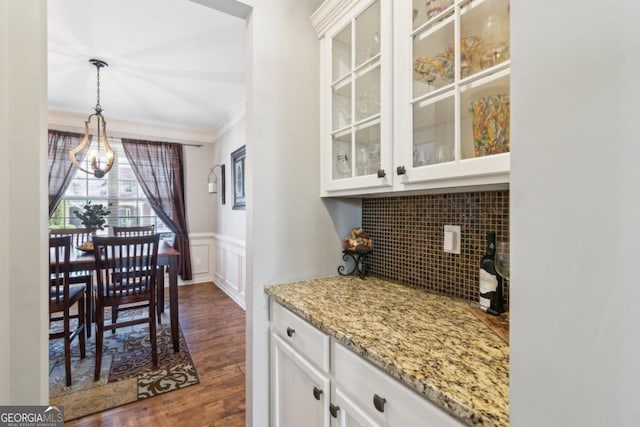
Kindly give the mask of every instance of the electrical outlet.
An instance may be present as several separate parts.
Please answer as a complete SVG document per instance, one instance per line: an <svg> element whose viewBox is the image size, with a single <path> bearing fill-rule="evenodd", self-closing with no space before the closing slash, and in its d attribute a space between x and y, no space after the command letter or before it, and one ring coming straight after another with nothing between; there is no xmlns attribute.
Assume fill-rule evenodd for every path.
<svg viewBox="0 0 640 427"><path fill-rule="evenodd" d="M444 235L443 250L449 253L460 254L461 240L461 227L458 225L444 225Z"/></svg>

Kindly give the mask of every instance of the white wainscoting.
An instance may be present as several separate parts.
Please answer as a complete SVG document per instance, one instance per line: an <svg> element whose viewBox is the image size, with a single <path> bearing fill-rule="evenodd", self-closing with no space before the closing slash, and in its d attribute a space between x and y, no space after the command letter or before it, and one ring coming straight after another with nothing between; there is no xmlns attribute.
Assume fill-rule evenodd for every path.
<svg viewBox="0 0 640 427"><path fill-rule="evenodd" d="M246 310L245 296L246 246L244 241L214 233L194 233L189 235L190 239L191 258L193 278L189 281L180 280L179 285L206 282L213 282L239 305Z"/></svg>

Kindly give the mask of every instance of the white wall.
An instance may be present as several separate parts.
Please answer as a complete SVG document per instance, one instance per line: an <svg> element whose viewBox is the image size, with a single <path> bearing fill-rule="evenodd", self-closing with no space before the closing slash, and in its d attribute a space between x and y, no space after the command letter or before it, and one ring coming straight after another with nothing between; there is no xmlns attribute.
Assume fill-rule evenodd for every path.
<svg viewBox="0 0 640 427"><path fill-rule="evenodd" d="M213 160L210 166L217 165L225 165L225 204L222 204L222 173L220 168L215 168L215 173L217 177L216 194L210 194L209 200L210 206L210 213L213 223L213 255L212 270L214 283L242 307L246 309L246 210L233 209L234 202L233 168L231 160L231 153L246 144L246 107L244 101L230 115L215 139L213 146Z"/></svg>
<svg viewBox="0 0 640 427"><path fill-rule="evenodd" d="M349 216L359 223L359 209L351 204L334 201L323 202L319 197L319 77L318 44L309 17L320 2L293 0L263 0L254 2L248 28L247 141L247 387L247 426L268 426L268 315L267 298L263 291L264 285L333 274L339 260L341 230L337 230L329 212L337 213L336 218Z"/></svg>
<svg viewBox="0 0 640 427"><path fill-rule="evenodd" d="M48 371L47 288L42 286L48 268L47 257L46 222L47 218L46 133L47 128L46 109L47 86L46 77L46 2L42 0L23 2L0 0L0 85L1 99L0 116L2 143L0 147L1 168L0 193L2 238L0 242L0 290L3 296L0 306L0 339L2 345L0 359L0 404L45 404L48 399Z"/></svg>
<svg viewBox="0 0 640 427"><path fill-rule="evenodd" d="M9 93L8 64L9 60L8 41L9 37L8 12L8 0L0 0L0 93L4 94L0 96L0 205L9 206L9 181L10 149L9 140L10 136L9 127L9 107L8 96L3 95ZM9 271L10 259L9 261L10 246L4 237L9 235L10 225L10 218L8 209L0 209L0 233L2 237L0 245L0 294L8 295L10 290ZM3 344L0 348L0 405L9 402L10 396L10 347ZM0 338L1 342L7 342L11 334L10 323L10 298L0 298Z"/></svg>
<svg viewBox="0 0 640 427"><path fill-rule="evenodd" d="M213 164L213 146L209 143L205 143L200 147L184 146L185 184L185 200L187 212L187 218L189 233L200 233L211 232L215 230L215 220L211 207L211 196L208 192L208 186L207 179L210 169Z"/></svg>
<svg viewBox="0 0 640 427"><path fill-rule="evenodd" d="M233 166L231 162L231 153L246 144L246 108L243 102L230 117L222 132L215 140L213 146L213 159L210 167L217 164L225 164L225 178L226 204L221 204L221 173L218 167L215 171L218 177L217 190L219 194L210 195L210 210L213 223L212 229L217 234L244 242L246 238L246 210L233 210Z"/></svg>
<svg viewBox="0 0 640 427"><path fill-rule="evenodd" d="M512 48L512 90L511 233L512 242L511 333L511 426L633 426L640 420L640 371L638 364L640 349L640 292L638 262L640 254L640 149L638 121L640 114L640 81L637 74L640 67L640 6L636 1L598 2L549 1L511 2Z"/></svg>

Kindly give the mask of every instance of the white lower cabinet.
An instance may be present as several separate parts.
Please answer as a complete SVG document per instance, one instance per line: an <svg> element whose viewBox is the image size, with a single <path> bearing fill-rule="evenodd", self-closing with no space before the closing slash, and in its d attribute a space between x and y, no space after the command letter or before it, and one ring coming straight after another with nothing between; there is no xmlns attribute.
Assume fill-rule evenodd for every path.
<svg viewBox="0 0 640 427"><path fill-rule="evenodd" d="M339 387L334 387L332 394L332 402L330 405L330 412L332 416L332 427L382 427L382 425L377 423L368 415L366 411L360 408L357 403L353 402Z"/></svg>
<svg viewBox="0 0 640 427"><path fill-rule="evenodd" d="M316 427L329 427L330 423L329 414L329 397L330 383L328 375L322 373L313 366L276 334L271 333L271 427L299 427L303 426Z"/></svg>
<svg viewBox="0 0 640 427"><path fill-rule="evenodd" d="M357 415L366 416L371 419L366 425L380 425L394 427L460 427L464 425L458 420L436 406L355 353L335 341L331 341L332 377L336 390L340 390L342 398L351 399L352 407L359 407L362 411Z"/></svg>
<svg viewBox="0 0 640 427"><path fill-rule="evenodd" d="M271 305L271 338L270 383L271 427L452 427L460 427L464 424L352 351L342 345L272 300Z"/></svg>

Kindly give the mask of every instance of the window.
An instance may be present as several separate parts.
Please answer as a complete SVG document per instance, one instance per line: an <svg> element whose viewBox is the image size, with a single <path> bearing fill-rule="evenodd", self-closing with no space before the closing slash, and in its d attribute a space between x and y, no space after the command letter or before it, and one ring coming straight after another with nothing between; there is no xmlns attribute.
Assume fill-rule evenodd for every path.
<svg viewBox="0 0 640 427"><path fill-rule="evenodd" d="M109 227L118 226L137 226L154 225L157 233L170 234L170 230L157 216L151 207L139 184L124 152L120 140L110 138L109 141L115 153L115 162L110 172L103 178L97 178L76 169L75 175L58 206L49 220L49 228L78 228L83 226L80 220L75 216L74 211L83 209L84 205L90 200L94 205L100 203L109 207L111 214L107 219ZM86 168L90 170L89 161L85 159Z"/></svg>

